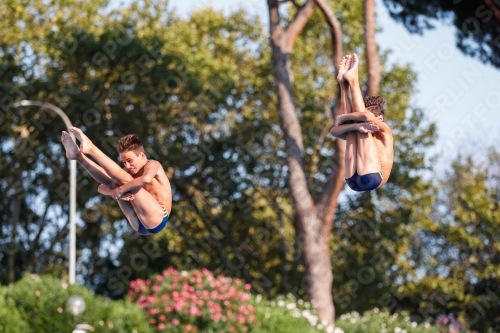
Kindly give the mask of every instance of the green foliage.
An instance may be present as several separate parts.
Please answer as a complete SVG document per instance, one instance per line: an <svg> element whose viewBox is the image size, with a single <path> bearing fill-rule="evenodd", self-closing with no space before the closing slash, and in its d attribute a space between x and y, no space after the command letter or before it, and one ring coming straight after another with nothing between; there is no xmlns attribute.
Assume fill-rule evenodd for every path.
<svg viewBox="0 0 500 333"><path fill-rule="evenodd" d="M33 275L25 277L14 285L0 289L0 323L3 332L70 332L77 323L88 323L95 327L94 332L154 332L149 327L147 318L139 306L125 301L114 301L95 295L84 288L76 286L69 286L64 282L47 276L43 277ZM254 323L248 327L250 333L286 333L290 332L305 333L319 332L342 333L384 332L419 333L448 332L448 328L423 323L418 325L410 319L407 313L391 314L376 308L361 315L356 312L345 313L337 319L336 328L326 327L320 323L314 309L310 303L295 299L292 295L264 301L260 295L250 297L248 305L254 305L256 318ZM70 295L80 295L85 301L87 309L75 319L67 312L65 304ZM158 299L160 290L154 288L154 283L148 284L144 281L134 281L134 286L143 297L137 301L141 304L148 304L148 295ZM178 273L158 280L162 283L171 282L179 284L185 282L193 286L201 276L195 272L182 275ZM215 326L195 327L191 322L193 332L221 332ZM156 332L175 332L175 326L166 326L164 330L159 328ZM155 317L151 310L159 307L159 302L156 307L146 307L151 317ZM244 330L245 325L235 324L235 331ZM150 291L155 289L156 293L150 295L144 292L144 288ZM230 283L237 289L241 287L234 280ZM444 321L441 318L440 323L447 324L454 321ZM213 276L205 273L205 277ZM215 278L211 282L220 281ZM451 330L451 325L449 332L459 332ZM197 301L205 298L199 297ZM170 284L166 284L167 290Z"/></svg>
<svg viewBox="0 0 500 333"><path fill-rule="evenodd" d="M16 333L20 332L24 333L35 332L29 328L28 323L24 320L20 311L16 307L14 301L10 299L6 299L5 295L7 291L7 287L0 287L0 331L7 333Z"/></svg>
<svg viewBox="0 0 500 333"><path fill-rule="evenodd" d="M336 325L341 328L346 333L374 333L379 332L383 333L387 332L406 333L433 333L442 332L439 327L431 325L428 323L418 324L412 321L408 313L397 313L391 314L376 308L374 310L364 312L361 316L358 312L347 313L343 315L337 320Z"/></svg>
<svg viewBox="0 0 500 333"><path fill-rule="evenodd" d="M453 330L457 328L456 321L446 321L440 320L441 325L434 325L428 322L418 323L412 320L408 312L394 313L392 314L386 311L375 308L360 315L358 312L354 311L343 314L338 317L334 327L326 327L320 323L316 314L310 303L297 300L292 296L284 297L281 296L275 299L264 302L259 294L254 299L256 311L256 315L262 324L254 327L250 332L261 333L274 332L278 333L295 332L303 333L316 332L339 333L364 333L368 332L377 333L389 333L393 332L400 333L457 333L461 332L466 333L465 329Z"/></svg>
<svg viewBox="0 0 500 333"><path fill-rule="evenodd" d="M500 196L498 184L499 178L500 155L497 149L490 149L486 157L479 151L474 156L460 156L451 163L451 168L440 183L441 187L436 201L426 218L434 223L427 223L422 231L422 238L420 242L420 265L425 271L417 283L408 285L406 293L414 298L414 302L418 304L418 313L420 317L434 316L440 313L452 313L472 329L481 332L497 332L500 328L498 317L498 303L500 299L500 290L499 277L500 263L498 255L500 244L496 236L500 211L498 207ZM425 302L418 300L423 293Z"/></svg>
<svg viewBox="0 0 500 333"><path fill-rule="evenodd" d="M68 167L60 148L59 136L63 126L62 121L51 112L31 108L19 110L12 107L14 102L24 99L42 100L53 103L64 109L71 98L71 90L67 90L67 77L61 79L61 86L47 78L47 71L57 64L55 57L68 52L77 42L71 34L75 25L82 25L88 33L95 30L100 5L105 5L106 1L95 0L87 1L34 1L1 1L0 6L1 27L4 32L0 38L0 93L2 104L0 116L0 155L2 160L7 162L0 167L1 179L0 211L1 219L0 238L11 237L13 250L1 257L0 279L3 283L12 282L21 277L25 271L51 273L55 275L63 274L64 268L67 225L61 222L68 214ZM89 198L85 191L79 192L77 206L84 207ZM57 32L65 36L63 44L56 43L50 36ZM86 179L80 175L79 184L85 183ZM72 120L76 123L72 113L68 112ZM8 268L9 274L4 273Z"/></svg>
<svg viewBox="0 0 500 333"><path fill-rule="evenodd" d="M303 297L304 270L300 243L295 236L293 206L288 194L284 147L277 114L269 51L269 41L260 20L241 11L226 15L208 8L194 12L187 18L180 18L165 9L167 1L136 1L109 14L103 1L94 0L78 8L79 1L31 1L24 7L6 1L0 4L2 34L0 44L2 119L0 126L0 158L8 162L1 166L0 239L14 239L18 249L12 256L1 254L0 276L4 284L10 281L8 259L14 259L14 278L19 279L24 271L66 275L68 168L58 139L64 124L50 112L32 108L13 110L12 103L25 98L50 102L63 108L75 125L82 127L90 138L114 159L117 155L114 147L120 135L136 132L146 143L149 156L161 162L173 183L174 204L168 229L155 237L139 237L132 232L115 202L96 193L97 185L81 168L78 173L78 208L83 221L77 228L79 269L86 284L96 292L118 298L126 294L130 280L152 276L170 266L186 269L205 267L216 273L241 278L258 292L269 296L290 292ZM410 105L416 75L406 64L385 68L381 94L388 100L387 120L394 132L397 145L395 166L389 182L380 192L345 197L337 215L332 241L336 297L341 312L378 307L382 296L393 293L393 282L406 283L417 274L409 258L420 224L429 223L429 217L417 206L430 207L434 200L431 186L421 176L430 167L424 163L425 151L435 139L434 126L426 123L423 111ZM295 97L306 145L305 168L312 194L319 194L332 167L333 141L325 136L333 121L329 109L335 98L337 86L332 65L329 30L319 12L315 13L297 42L292 58ZM330 1L343 27L345 52L357 52L362 60L362 1ZM366 70L361 63L361 78ZM290 18L295 14L291 5Z"/></svg>
<svg viewBox="0 0 500 333"><path fill-rule="evenodd" d="M19 278L24 270L64 275L65 255L61 249L65 249L67 225L57 223L67 215L68 168L58 140L63 124L52 113L33 108L14 110L11 102L24 98L48 101L63 108L75 125L81 127L104 152L116 158L114 146L121 134L135 132L146 142L149 156L163 163L170 177L174 179L174 209L166 239L160 235L154 239L132 239L130 228L115 202L96 193L97 184L80 169L78 175L78 206L84 223L78 227L78 249L99 260L80 260L86 272L92 272L85 281L96 291L117 297L123 296L129 280L160 271L170 264L182 263L187 266L228 267L228 254L235 252L235 244L243 244L252 225L252 197L261 194L250 190L256 168L261 168L263 181L274 177L259 159L262 154L270 155L270 150L263 151L263 136L271 127L269 107L273 102L270 68L267 62L261 23L240 11L227 17L210 9L193 14L190 19L180 19L167 12L140 6L137 2L110 15L90 16L87 22L77 19L81 12L69 6L66 14L77 22L61 30L49 23L37 32L46 43L32 60L38 74L34 76L20 67L8 67L17 71L2 77L6 109L2 124L2 156L9 164L23 166L14 170L5 166L2 170L2 222L2 236L12 235L13 198L15 193L23 211L15 228L17 243L22 244L15 255L15 278ZM103 242L119 243L125 233L126 242L118 265L116 256L99 253ZM240 268L248 281L251 274L258 277L263 266L256 262L249 268ZM147 256L148 264L138 270L130 253ZM170 252L145 253L142 247L152 243L154 249L167 248ZM7 256L2 256L2 278L7 282ZM35 47L38 40L27 38L14 41ZM107 276L117 271L125 277L108 282ZM41 11L41 3L32 2L27 11ZM263 216L254 223L262 230L268 218ZM22 175L29 186L13 186ZM209 236L220 250L203 243ZM264 258L269 249L264 246L257 257ZM222 236L236 240L233 244L220 241ZM32 233L40 235L32 240L25 236ZM209 229L209 220L219 222ZM35 211L32 205L36 201L41 203ZM240 217L242 223L228 223ZM159 5L165 5L167 1L155 1Z"/></svg>
<svg viewBox="0 0 500 333"><path fill-rule="evenodd" d="M316 318L316 324L317 322L317 316L314 315L314 311L309 303L302 302L296 303L292 298L286 299L282 297L267 301L263 301L261 296L252 297L255 303L257 321L261 325L256 325L249 331L252 333L266 333L274 332L278 333L295 332L299 333L324 332L324 329L318 329L307 320L309 319ZM300 312L300 315L294 314L286 307L287 305ZM303 311L307 316L302 316Z"/></svg>
<svg viewBox="0 0 500 333"><path fill-rule="evenodd" d="M151 332L147 319L139 307L127 301L113 301L101 296L96 296L86 288L68 284L49 276L26 275L25 277L6 289L4 298L6 303L10 304L15 317L17 310L20 318L19 327L27 326L26 332L69 332L74 329L76 324L87 323L95 328L94 332ZM66 302L71 295L77 295L84 299L86 306L85 312L75 318L66 310Z"/></svg>

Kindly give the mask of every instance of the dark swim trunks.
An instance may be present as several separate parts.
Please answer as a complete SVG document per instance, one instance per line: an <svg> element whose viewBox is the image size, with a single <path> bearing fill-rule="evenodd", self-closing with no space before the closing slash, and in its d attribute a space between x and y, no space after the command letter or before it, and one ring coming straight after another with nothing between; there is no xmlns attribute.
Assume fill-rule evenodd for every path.
<svg viewBox="0 0 500 333"><path fill-rule="evenodd" d="M353 176L346 180L346 182L351 189L358 192L365 191L369 191L378 188L382 182L383 178L383 172L381 171L376 173L372 173L360 176L356 171Z"/></svg>
<svg viewBox="0 0 500 333"><path fill-rule="evenodd" d="M159 233L166 225L168 221L169 217L167 212L164 207L162 207L164 212L164 217L160 224L156 227L152 229L148 229L139 221L139 227L137 231L139 233L142 235L151 235Z"/></svg>

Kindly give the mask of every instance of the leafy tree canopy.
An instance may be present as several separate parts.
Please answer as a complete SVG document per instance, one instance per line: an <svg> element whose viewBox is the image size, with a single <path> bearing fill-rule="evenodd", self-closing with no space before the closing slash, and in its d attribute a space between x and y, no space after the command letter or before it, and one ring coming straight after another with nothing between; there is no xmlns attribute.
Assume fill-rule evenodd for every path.
<svg viewBox="0 0 500 333"><path fill-rule="evenodd" d="M496 67L500 67L500 0L474 0L470 1L460 0L384 0L392 18L401 23L412 33L421 33L425 30L435 28L434 21L439 20L456 27L456 45L463 53L479 59Z"/></svg>

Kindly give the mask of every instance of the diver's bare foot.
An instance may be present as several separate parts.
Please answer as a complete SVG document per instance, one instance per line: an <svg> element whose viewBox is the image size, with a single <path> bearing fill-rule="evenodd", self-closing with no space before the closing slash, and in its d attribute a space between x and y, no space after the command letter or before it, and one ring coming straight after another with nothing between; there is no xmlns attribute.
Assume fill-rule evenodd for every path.
<svg viewBox="0 0 500 333"><path fill-rule="evenodd" d="M62 143L66 151L66 157L71 160L73 160L77 158L80 153L80 151L78 147L71 137L69 133L65 131L62 131L61 140Z"/></svg>
<svg viewBox="0 0 500 333"><path fill-rule="evenodd" d="M351 61L351 55L347 55L342 58L342 59L339 67L337 79L340 84L345 84L347 83L344 77L345 72L349 69Z"/></svg>
<svg viewBox="0 0 500 333"><path fill-rule="evenodd" d="M80 151L85 154L91 154L92 151L94 146L90 139L78 128L76 127L71 127L70 130L76 137L80 142Z"/></svg>
<svg viewBox="0 0 500 333"><path fill-rule="evenodd" d="M344 73L343 78L350 83L356 82L354 81L358 79L358 63L359 63L357 55L354 52L351 56L351 60L350 62L349 69Z"/></svg>

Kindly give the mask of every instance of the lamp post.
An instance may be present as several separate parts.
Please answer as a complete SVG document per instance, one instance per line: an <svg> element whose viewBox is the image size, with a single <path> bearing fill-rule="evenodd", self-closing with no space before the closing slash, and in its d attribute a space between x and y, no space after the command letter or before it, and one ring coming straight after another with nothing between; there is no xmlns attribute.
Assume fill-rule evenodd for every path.
<svg viewBox="0 0 500 333"><path fill-rule="evenodd" d="M75 223L76 207L76 160L70 160L70 199L69 212L70 234L69 259L69 284L75 284L76 248L76 227ZM74 141L75 139L74 135L70 131L72 124L66 114L59 108L52 104L38 101L23 100L14 104L15 108L30 106L37 106L49 109L57 113L63 120L67 129Z"/></svg>

